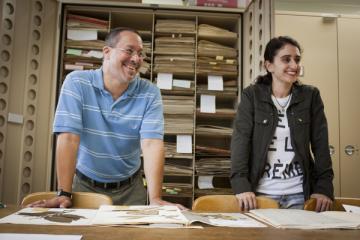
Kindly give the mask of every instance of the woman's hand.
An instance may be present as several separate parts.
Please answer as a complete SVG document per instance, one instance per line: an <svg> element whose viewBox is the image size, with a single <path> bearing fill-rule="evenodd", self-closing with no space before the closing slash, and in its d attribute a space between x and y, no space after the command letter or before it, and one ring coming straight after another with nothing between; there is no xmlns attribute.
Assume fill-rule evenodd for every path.
<svg viewBox="0 0 360 240"><path fill-rule="evenodd" d="M315 193L309 197L317 199L316 200L316 206L315 210L318 212L326 211L330 210L331 207L333 202L332 201L330 198L325 195L316 193Z"/></svg>
<svg viewBox="0 0 360 240"><path fill-rule="evenodd" d="M236 197L238 201L240 208L241 211L249 211L249 210L257 208L256 200L256 196L255 196L254 192L242 192L244 193L236 194Z"/></svg>

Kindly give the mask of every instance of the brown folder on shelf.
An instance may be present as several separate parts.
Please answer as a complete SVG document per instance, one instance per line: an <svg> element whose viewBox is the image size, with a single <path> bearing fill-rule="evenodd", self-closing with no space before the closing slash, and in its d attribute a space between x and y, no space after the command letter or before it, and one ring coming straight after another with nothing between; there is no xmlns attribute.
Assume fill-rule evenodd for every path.
<svg viewBox="0 0 360 240"><path fill-rule="evenodd" d="M219 36L223 38L237 38L237 33L229 31L229 30L221 28L207 24L200 24L198 27L198 35L199 37L214 36Z"/></svg>
<svg viewBox="0 0 360 240"><path fill-rule="evenodd" d="M231 153L229 149L225 149L212 146L198 145L198 143L195 147L196 151L197 154L202 155L209 155L226 156L231 154L229 153Z"/></svg>
<svg viewBox="0 0 360 240"><path fill-rule="evenodd" d="M237 56L237 50L234 48L230 47L220 44L205 40L200 40L198 44L198 56L215 57L217 57L217 59L228 58L236 58Z"/></svg>
<svg viewBox="0 0 360 240"><path fill-rule="evenodd" d="M172 19L158 19L156 22L155 27L155 31L157 32L176 33L196 33L196 26L195 21L190 20Z"/></svg>
<svg viewBox="0 0 360 240"><path fill-rule="evenodd" d="M163 185L162 189L163 195L174 195L183 196L187 196L191 197L192 195L193 187L192 189L192 184L188 183L170 183L164 182Z"/></svg>
<svg viewBox="0 0 360 240"><path fill-rule="evenodd" d="M231 136L233 131L233 129L229 127L218 126L214 125L197 125L196 128L196 135L200 135L217 136Z"/></svg>
<svg viewBox="0 0 360 240"><path fill-rule="evenodd" d="M210 158L201 158L196 160L195 165L196 174L200 176L212 175L215 176L229 176L230 172L230 168L231 162L230 158L208 157Z"/></svg>
<svg viewBox="0 0 360 240"><path fill-rule="evenodd" d="M67 39L66 42L66 47L69 48L83 49L98 50L102 50L102 49L105 45L105 41L99 40L82 40L84 41L76 40L71 40Z"/></svg>
<svg viewBox="0 0 360 240"><path fill-rule="evenodd" d="M162 96L163 102L163 107L165 116L166 115L170 114L183 115L193 115L195 107L194 106L194 97L190 96L174 96L164 95Z"/></svg>
<svg viewBox="0 0 360 240"><path fill-rule="evenodd" d="M109 27L109 21L96 18L79 15L72 14L68 14L67 16L67 20L66 24L68 28L85 28L103 30L107 30Z"/></svg>
<svg viewBox="0 0 360 240"><path fill-rule="evenodd" d="M193 116L191 115L184 115L180 117L176 115L165 115L165 134L187 134L192 135L193 133L194 127L194 123Z"/></svg>
<svg viewBox="0 0 360 240"><path fill-rule="evenodd" d="M171 163L167 163L167 161L164 166L164 175L182 176L192 176L193 173L192 166L186 166L178 164Z"/></svg>
<svg viewBox="0 0 360 240"><path fill-rule="evenodd" d="M165 153L165 157L167 158L171 158L175 159L179 158L186 159L192 159L193 157L193 155L189 153L177 153L176 148L176 143L172 142L169 142L165 141L164 143Z"/></svg>

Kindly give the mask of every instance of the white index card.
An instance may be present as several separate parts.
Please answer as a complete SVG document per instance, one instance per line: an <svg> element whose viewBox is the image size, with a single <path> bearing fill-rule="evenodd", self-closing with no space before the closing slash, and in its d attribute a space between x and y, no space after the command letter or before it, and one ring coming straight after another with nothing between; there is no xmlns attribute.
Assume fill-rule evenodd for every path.
<svg viewBox="0 0 360 240"><path fill-rule="evenodd" d="M192 153L192 136L190 135L177 135L176 144L176 152L179 153Z"/></svg>
<svg viewBox="0 0 360 240"><path fill-rule="evenodd" d="M187 80L173 79L173 85L174 87L189 88L191 87L191 81Z"/></svg>
<svg viewBox="0 0 360 240"><path fill-rule="evenodd" d="M164 89L171 90L172 88L173 74L171 73L158 73L157 76L157 85L160 89Z"/></svg>
<svg viewBox="0 0 360 240"><path fill-rule="evenodd" d="M97 40L98 38L97 31L95 30L78 30L68 29L67 32L67 39L76 40Z"/></svg>
<svg viewBox="0 0 360 240"><path fill-rule="evenodd" d="M200 100L200 112L209 113L216 113L216 97L212 95L201 95Z"/></svg>
<svg viewBox="0 0 360 240"><path fill-rule="evenodd" d="M213 176L199 176L198 179L198 188L201 189L212 189L214 188L213 183Z"/></svg>
<svg viewBox="0 0 360 240"><path fill-rule="evenodd" d="M223 91L223 77L221 76L208 75L208 90L212 90Z"/></svg>

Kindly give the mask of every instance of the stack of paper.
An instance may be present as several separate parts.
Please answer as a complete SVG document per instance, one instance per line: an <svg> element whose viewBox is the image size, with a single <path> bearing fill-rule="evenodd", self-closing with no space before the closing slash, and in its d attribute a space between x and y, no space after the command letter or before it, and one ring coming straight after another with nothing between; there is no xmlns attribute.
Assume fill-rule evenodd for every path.
<svg viewBox="0 0 360 240"><path fill-rule="evenodd" d="M211 195L228 195L233 194L233 191L229 188L212 188L210 189L197 189L195 190L195 194L198 198L200 196Z"/></svg>
<svg viewBox="0 0 360 240"><path fill-rule="evenodd" d="M193 56L195 53L195 38L193 37L157 37L155 40L155 54L176 55L174 56L185 55L189 55Z"/></svg>
<svg viewBox="0 0 360 240"><path fill-rule="evenodd" d="M163 103L164 113L165 115L172 114L189 115L193 116L194 112L194 98L191 96L177 96L165 95L161 98L163 98Z"/></svg>
<svg viewBox="0 0 360 240"><path fill-rule="evenodd" d="M195 37L157 37L155 40L155 52L156 56L154 59L154 72L157 73L163 72L176 73L179 75L187 75L192 76L195 71Z"/></svg>
<svg viewBox="0 0 360 240"><path fill-rule="evenodd" d="M205 40L200 40L198 44L198 56L211 57L215 57L215 61L217 59L221 60L227 59L234 60L237 56L237 49L213 42Z"/></svg>
<svg viewBox="0 0 360 240"><path fill-rule="evenodd" d="M164 182L163 185L162 189L163 195L176 195L180 197L192 197L193 187L192 189L192 184L188 183L170 183Z"/></svg>
<svg viewBox="0 0 360 240"><path fill-rule="evenodd" d="M93 50L97 50L102 51L103 47L105 46L105 42L102 40L87 40L79 41L67 39L66 42L66 48L85 49Z"/></svg>
<svg viewBox="0 0 360 240"><path fill-rule="evenodd" d="M181 176L192 176L193 172L192 166L187 166L180 164L173 163L169 163L168 161L165 162L164 171L164 175Z"/></svg>
<svg viewBox="0 0 360 240"><path fill-rule="evenodd" d="M184 134L193 135L194 127L194 123L193 116L185 115L181 117L174 115L165 115L165 134Z"/></svg>
<svg viewBox="0 0 360 240"><path fill-rule="evenodd" d="M249 212L251 213L248 214L277 228L283 228L306 229L322 229L339 228L356 229L360 229L360 214L346 212L328 211L319 213L317 212L303 210L291 209L256 209Z"/></svg>
<svg viewBox="0 0 360 240"><path fill-rule="evenodd" d="M155 28L156 32L169 33L196 33L196 26L195 21L190 20L170 19L159 19L156 21Z"/></svg>
<svg viewBox="0 0 360 240"><path fill-rule="evenodd" d="M214 135L221 136L231 136L233 131L234 130L230 127L219 126L213 125L207 125L201 124L203 125L197 125L196 128L196 135L203 135L210 136Z"/></svg>
<svg viewBox="0 0 360 240"><path fill-rule="evenodd" d="M196 174L199 176L205 176L209 175L216 176L229 176L230 172L230 168L231 162L230 158L222 158L216 157L218 158L204 158L196 159L195 166Z"/></svg>
<svg viewBox="0 0 360 240"><path fill-rule="evenodd" d="M166 56L155 56L154 61L154 72L157 73L165 72L166 73L173 73L182 76L193 76L195 71L195 57L193 56L183 56L170 55Z"/></svg>
<svg viewBox="0 0 360 240"><path fill-rule="evenodd" d="M92 29L99 30L108 31L109 27L109 21L96 18L89 17L78 15L72 14L68 14L67 16L67 20L66 25L68 29Z"/></svg>
<svg viewBox="0 0 360 240"><path fill-rule="evenodd" d="M230 156L230 152L231 153L229 149L221 148L217 146L205 145L200 145L198 142L195 148L196 150L196 154L199 156L222 156L227 157L225 156Z"/></svg>
<svg viewBox="0 0 360 240"><path fill-rule="evenodd" d="M176 158L191 159L193 158L192 154L184 153L178 153L176 152L177 146L176 148L176 143L167 141L164 142L165 146L165 157L168 158Z"/></svg>
<svg viewBox="0 0 360 240"><path fill-rule="evenodd" d="M100 67L102 63L103 54L102 53L102 49L105 44L103 40L101 40L109 30L109 21L107 20L91 17L73 14L68 14L66 21L67 31L65 48L64 65L64 69L69 71L76 70L80 70L95 69ZM99 38L99 33L104 35Z"/></svg>
<svg viewBox="0 0 360 240"><path fill-rule="evenodd" d="M198 36L201 37L211 37L218 36L222 38L237 38L237 33L229 31L229 30L222 28L217 27L212 25L204 24L200 24L198 27Z"/></svg>
<svg viewBox="0 0 360 240"><path fill-rule="evenodd" d="M215 58L217 57L199 57L197 61L197 73L201 75L215 75L228 76L232 77L237 76L238 72L238 64L236 59L225 59L221 57Z"/></svg>

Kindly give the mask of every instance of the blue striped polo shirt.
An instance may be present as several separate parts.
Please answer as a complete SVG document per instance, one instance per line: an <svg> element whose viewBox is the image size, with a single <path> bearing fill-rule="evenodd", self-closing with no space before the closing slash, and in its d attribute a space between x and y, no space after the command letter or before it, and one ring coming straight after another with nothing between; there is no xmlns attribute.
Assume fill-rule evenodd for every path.
<svg viewBox="0 0 360 240"><path fill-rule="evenodd" d="M128 88L121 97L114 101L110 93L104 87L102 68L96 70L82 71L74 71L67 75L62 87L55 115L53 129L54 133L68 132L80 135L80 144L77 159L77 169L94 180L104 182L114 182L126 179L135 173L141 165L140 156L141 152L140 139L163 139L164 129L163 110L160 90L151 82L135 77L130 83Z"/></svg>

